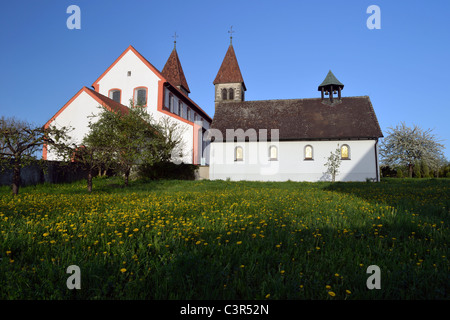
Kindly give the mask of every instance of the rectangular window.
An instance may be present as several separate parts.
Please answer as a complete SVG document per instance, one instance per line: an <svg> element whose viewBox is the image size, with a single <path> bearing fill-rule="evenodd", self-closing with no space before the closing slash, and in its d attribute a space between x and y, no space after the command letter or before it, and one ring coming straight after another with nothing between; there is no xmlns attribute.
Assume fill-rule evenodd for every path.
<svg viewBox="0 0 450 320"><path fill-rule="evenodd" d="M173 113L175 111L173 110L174 104L174 98L172 94L170 94L169 97L169 111Z"/></svg>

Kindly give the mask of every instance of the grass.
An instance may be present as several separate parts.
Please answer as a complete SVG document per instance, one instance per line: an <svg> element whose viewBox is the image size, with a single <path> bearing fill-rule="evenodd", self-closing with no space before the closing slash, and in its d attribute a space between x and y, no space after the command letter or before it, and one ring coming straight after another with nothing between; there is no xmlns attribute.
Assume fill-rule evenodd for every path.
<svg viewBox="0 0 450 320"><path fill-rule="evenodd" d="M448 299L450 286L448 251L450 212L450 179L392 179L377 183L301 183L291 182L275 183L212 181L133 181L129 188L122 188L120 179L94 179L94 191L88 195L84 181L71 184L30 186L22 188L18 197L12 197L8 187L0 187L0 299L325 299ZM81 290L69 290L65 284L69 276L65 271L69 265L78 265L81 271ZM381 271L381 289L369 290L366 285L369 265L378 265Z"/></svg>

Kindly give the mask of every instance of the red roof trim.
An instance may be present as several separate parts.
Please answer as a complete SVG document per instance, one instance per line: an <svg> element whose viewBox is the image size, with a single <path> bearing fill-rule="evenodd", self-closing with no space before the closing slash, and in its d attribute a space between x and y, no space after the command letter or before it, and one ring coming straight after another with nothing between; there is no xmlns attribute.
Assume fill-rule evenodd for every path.
<svg viewBox="0 0 450 320"><path fill-rule="evenodd" d="M115 111L128 112L128 107L125 106L87 87L83 87L49 120L48 120L44 126L46 128L77 98L80 94L84 92L88 94L95 100L100 104L106 107L111 111Z"/></svg>
<svg viewBox="0 0 450 320"><path fill-rule="evenodd" d="M163 81L167 81L165 78L158 69L157 69L146 59L132 46L130 45L113 63L109 66L107 70L105 70L99 78L97 78L92 85L92 86L97 92L99 89L99 83L104 76L117 64L128 51L132 51L141 61Z"/></svg>

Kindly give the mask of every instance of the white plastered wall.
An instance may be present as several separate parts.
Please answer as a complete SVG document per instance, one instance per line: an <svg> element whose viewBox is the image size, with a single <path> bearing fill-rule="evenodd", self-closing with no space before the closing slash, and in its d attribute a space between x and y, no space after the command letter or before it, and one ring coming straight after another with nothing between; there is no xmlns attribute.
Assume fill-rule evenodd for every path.
<svg viewBox="0 0 450 320"><path fill-rule="evenodd" d="M55 126L58 128L65 127L73 129L68 133L71 138L69 143L77 145L81 145L84 136L88 133L89 129L88 125L90 121L95 122L97 118L91 118L92 115L96 115L101 112L100 103L83 90L49 125ZM60 160L52 149L48 146L47 153L47 160Z"/></svg>
<svg viewBox="0 0 450 320"><path fill-rule="evenodd" d="M366 178L379 180L379 173L377 159L376 140L349 140L347 141L301 141L261 142L213 142L210 146L210 170L209 177L213 180L217 179L271 181L330 181L331 177L326 172L325 164L331 152L334 152L339 145L347 144L350 148L350 160L342 160L336 181L366 181ZM278 160L269 162L269 148L272 144L278 148ZM313 160L304 160L304 148L310 144L313 148ZM235 150L236 146L242 146L244 151L243 161L235 161Z"/></svg>
<svg viewBox="0 0 450 320"><path fill-rule="evenodd" d="M174 150L174 160L178 162L192 163L193 159L193 126L186 123L175 118L160 112L157 109L158 104L159 84L161 78L156 74L138 57L130 50L98 81L99 88L99 92L107 97L111 89L121 89L121 102L123 105L130 106L130 99L134 98L134 90L138 87L146 87L148 93L146 110L152 117L155 122L160 122L164 118L168 118L177 124L182 136L181 150ZM178 157L181 151L182 157ZM129 71L132 74L129 76ZM164 92L168 91L165 88Z"/></svg>

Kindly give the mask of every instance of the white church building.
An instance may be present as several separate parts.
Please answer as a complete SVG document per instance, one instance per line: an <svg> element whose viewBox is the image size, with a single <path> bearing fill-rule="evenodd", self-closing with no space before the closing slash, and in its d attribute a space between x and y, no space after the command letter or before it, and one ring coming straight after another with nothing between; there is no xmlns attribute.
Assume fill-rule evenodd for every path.
<svg viewBox="0 0 450 320"><path fill-rule="evenodd" d="M378 139L383 136L369 96L342 97L341 92L344 86L330 71L323 82L317 87L321 97L303 99L245 101L246 87L231 43L213 83L215 87L215 112L211 126L210 135L211 143L209 147L210 157L209 178L213 180L218 179L270 181L330 181L331 177L325 165L331 152L340 149L341 163L336 181L379 181L380 177L378 158Z"/></svg>
<svg viewBox="0 0 450 320"><path fill-rule="evenodd" d="M383 136L369 96L342 97L343 84L330 71L318 88L320 98L245 101L246 86L243 79L231 41L214 82L215 92L215 113L213 119L189 97L190 91L175 46L162 71L158 70L134 48L130 46L93 82L91 88L82 87L45 125L69 126L75 129L70 133L75 143L80 145L83 138L88 132L89 117L99 112L101 105L112 111L126 111L130 100L143 105L157 122L165 116L178 123L183 133L182 156L180 160L184 163L209 166L209 179L272 181L331 181L325 165L331 152L340 149L341 163L336 181L379 181L380 177L378 158L378 140ZM56 154L48 147L44 145L43 158L49 160L57 160Z"/></svg>
<svg viewBox="0 0 450 320"><path fill-rule="evenodd" d="M89 117L100 112L99 106L103 106L112 111L127 110L131 98L135 104L143 104L147 111L155 121L160 121L162 117L166 117L179 124L182 136L182 158L176 160L191 164L208 164L208 157L204 151L205 147L203 135L210 127L212 120L205 111L189 98L190 91L175 46L161 72L157 69L134 48L130 45L94 82L90 88L86 87L81 88L45 125L64 126L74 128L70 133L73 142L77 145L81 145L82 139L88 132ZM50 147L44 146L43 153L43 160L57 160L57 156Z"/></svg>

